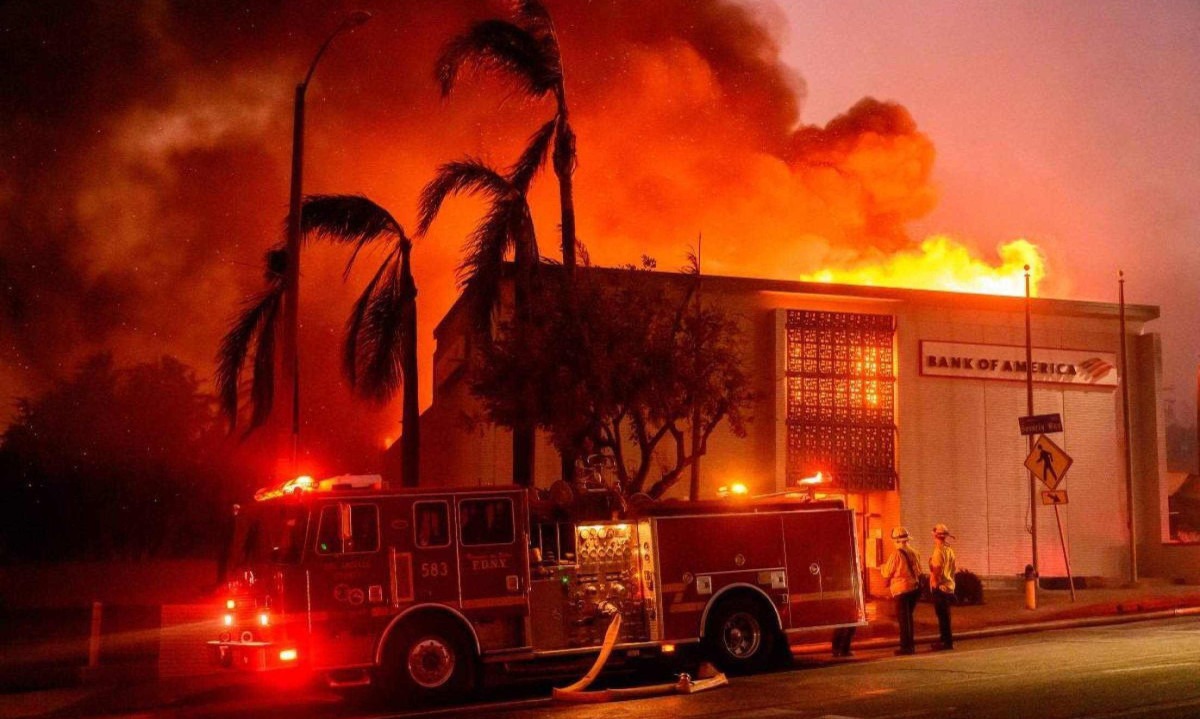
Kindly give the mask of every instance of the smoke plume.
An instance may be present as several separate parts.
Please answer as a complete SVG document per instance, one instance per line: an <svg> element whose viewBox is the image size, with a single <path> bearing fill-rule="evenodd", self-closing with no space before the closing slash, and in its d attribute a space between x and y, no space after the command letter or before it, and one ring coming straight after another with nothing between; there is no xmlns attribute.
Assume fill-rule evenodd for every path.
<svg viewBox="0 0 1200 719"><path fill-rule="evenodd" d="M263 252L279 239L287 202L292 92L321 41L355 5L331 0L181 3L13 1L1 8L0 103L8 109L0 133L0 338L8 359L0 368L0 392L6 400L35 391L91 350L108 347L127 360L172 353L209 375L216 346L241 298L258 286ZM580 162L576 178L579 235L595 263L616 264L649 254L672 267L703 232L705 273L798 278L833 263L847 264L916 247L904 227L933 208L933 145L902 105L866 98L823 127L802 124L805 83L778 55L784 16L773 6L714 0L604 0L600 2L550 2L562 49ZM362 192L412 225L417 194L439 163L472 154L502 167L515 160L526 138L553 110L488 77L466 78L447 101L439 97L431 71L440 46L474 20L506 13L503 3L422 1L378 4L373 21L333 42L308 91L305 190L309 193ZM337 371L340 328L363 276L341 283L342 250L313 246L301 263L305 440L319 471L368 471L385 436L397 437L397 408L374 410L353 402ZM454 200L414 251L422 331L422 396L429 397L433 328L454 299L459 246L482 209L470 200ZM532 199L543 252L557 255L559 206L552 173L537 180Z"/></svg>

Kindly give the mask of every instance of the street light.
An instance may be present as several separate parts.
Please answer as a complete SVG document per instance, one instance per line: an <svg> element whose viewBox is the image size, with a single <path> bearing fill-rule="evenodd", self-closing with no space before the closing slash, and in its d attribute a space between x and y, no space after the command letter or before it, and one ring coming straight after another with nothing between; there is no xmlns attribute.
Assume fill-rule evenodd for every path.
<svg viewBox="0 0 1200 719"><path fill-rule="evenodd" d="M304 78L295 88L290 198L287 222L286 249L287 263L285 273L283 356L282 361L283 377L291 379L292 449L293 474L296 468L300 426L299 399L298 318L300 251L301 239L301 215L305 96L307 88L319 61L335 37L369 21L372 16L368 11L358 10L349 13L320 46L312 61Z"/></svg>

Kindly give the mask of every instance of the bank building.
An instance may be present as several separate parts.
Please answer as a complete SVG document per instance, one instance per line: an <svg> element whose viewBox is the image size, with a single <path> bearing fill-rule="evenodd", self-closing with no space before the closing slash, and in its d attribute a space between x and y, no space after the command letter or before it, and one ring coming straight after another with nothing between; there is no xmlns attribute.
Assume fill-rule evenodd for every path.
<svg viewBox="0 0 1200 719"><path fill-rule="evenodd" d="M711 437L703 461L702 496L716 496L719 487L743 482L751 495L784 492L803 486L815 495L842 498L857 511L861 558L870 580L891 550L887 536L892 526L907 526L925 553L932 544L928 530L941 521L954 530L959 567L996 579L1017 577L1031 559L1029 445L1017 421L1027 414L1025 298L1014 297L704 275L703 298L733 315L742 329L743 365L756 396L744 438L719 427ZM1037 298L1030 301L1034 414L1059 414L1063 431L1046 435L1073 460L1059 487L1070 499L1059 508L1074 575L1097 584L1127 581L1131 562L1125 450L1130 447L1136 559L1141 576L1172 576L1173 568L1199 558L1187 554L1198 549L1169 541L1160 338L1155 332L1156 306L1125 306L1127 368L1121 366L1121 317L1117 303ZM462 419L480 413L465 370L470 346L465 302L461 298L436 328L433 404L422 414L421 484L501 485L511 483L511 436L507 429ZM1037 503L1039 566L1043 577L1067 576L1054 508ZM538 439L534 486L545 487L560 477L560 458L545 438ZM586 269L608 282L634 281L626 270ZM637 281L685 282L679 274L638 272ZM1123 382L1128 393L1130 434L1124 433ZM682 480L667 496L685 496L688 482ZM389 463L398 467L399 442L389 452Z"/></svg>

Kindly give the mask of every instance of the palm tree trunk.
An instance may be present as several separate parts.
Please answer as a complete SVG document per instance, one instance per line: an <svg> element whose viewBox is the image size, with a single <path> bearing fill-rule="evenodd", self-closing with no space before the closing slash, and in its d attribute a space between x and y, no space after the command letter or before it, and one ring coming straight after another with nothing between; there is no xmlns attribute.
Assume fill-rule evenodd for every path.
<svg viewBox="0 0 1200 719"><path fill-rule="evenodd" d="M561 215L562 249L563 263L567 270L568 283L573 280L576 266L576 226L573 196L573 174L575 162L575 136L566 119L566 111L564 107L560 111L553 158L555 173L559 182Z"/></svg>

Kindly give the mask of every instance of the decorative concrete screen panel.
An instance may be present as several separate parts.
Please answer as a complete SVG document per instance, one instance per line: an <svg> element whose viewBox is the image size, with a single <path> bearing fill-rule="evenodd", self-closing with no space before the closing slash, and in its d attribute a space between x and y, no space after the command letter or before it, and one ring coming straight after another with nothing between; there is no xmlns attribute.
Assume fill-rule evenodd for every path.
<svg viewBox="0 0 1200 719"><path fill-rule="evenodd" d="M789 310L786 317L787 483L790 487L819 471L829 476L831 485L851 491L891 490L895 488L894 351L895 317L888 315Z"/></svg>

